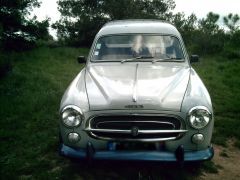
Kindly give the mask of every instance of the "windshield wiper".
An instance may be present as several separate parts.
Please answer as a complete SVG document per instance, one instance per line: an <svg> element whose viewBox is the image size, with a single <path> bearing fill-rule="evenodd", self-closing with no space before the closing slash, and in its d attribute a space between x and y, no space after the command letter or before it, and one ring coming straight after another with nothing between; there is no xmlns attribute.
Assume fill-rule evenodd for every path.
<svg viewBox="0 0 240 180"><path fill-rule="evenodd" d="M156 59L152 56L138 56L133 58L127 59L122 60L121 63L132 61L134 61L140 59L153 59L152 62L153 63L161 61L177 60L180 60L184 58L176 57L170 57L169 55L165 55L168 57L166 58L161 58L163 59L158 58L160 59Z"/></svg>
<svg viewBox="0 0 240 180"><path fill-rule="evenodd" d="M159 59L155 59L151 62L153 63L161 61L165 61L174 60L180 60L184 58L176 57L169 57L167 58Z"/></svg>
<svg viewBox="0 0 240 180"><path fill-rule="evenodd" d="M121 61L121 63L128 62L128 61L132 61L140 59L151 59L155 57L152 56L138 56L133 58L127 59L125 59Z"/></svg>

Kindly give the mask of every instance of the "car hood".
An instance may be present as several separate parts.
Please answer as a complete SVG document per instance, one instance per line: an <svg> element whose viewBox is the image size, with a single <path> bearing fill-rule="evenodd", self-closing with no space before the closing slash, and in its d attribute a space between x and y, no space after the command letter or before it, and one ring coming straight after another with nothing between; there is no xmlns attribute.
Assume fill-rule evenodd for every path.
<svg viewBox="0 0 240 180"><path fill-rule="evenodd" d="M122 64L118 63L98 63L90 65L86 68L86 74L85 78L86 84L86 88L89 101L90 110L138 109L163 110L180 111L182 102L188 83L190 70L189 66L183 63L149 63L132 63L131 62Z"/></svg>

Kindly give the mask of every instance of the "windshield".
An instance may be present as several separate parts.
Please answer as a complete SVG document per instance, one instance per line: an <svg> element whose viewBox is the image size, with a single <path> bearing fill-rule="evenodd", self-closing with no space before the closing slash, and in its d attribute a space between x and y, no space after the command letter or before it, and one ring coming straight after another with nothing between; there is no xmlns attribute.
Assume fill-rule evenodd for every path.
<svg viewBox="0 0 240 180"><path fill-rule="evenodd" d="M95 61L120 61L135 58L140 61L148 61L154 59L167 59L170 61L179 60L183 59L183 55L181 47L179 41L176 37L168 35L157 35L135 34L130 35L116 35L106 36L99 38L97 42L93 53L92 60Z"/></svg>

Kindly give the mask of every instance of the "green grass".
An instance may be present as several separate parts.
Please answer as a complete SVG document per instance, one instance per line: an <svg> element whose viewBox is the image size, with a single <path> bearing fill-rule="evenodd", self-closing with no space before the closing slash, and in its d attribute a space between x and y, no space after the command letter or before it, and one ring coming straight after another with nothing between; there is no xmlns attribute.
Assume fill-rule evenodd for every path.
<svg viewBox="0 0 240 180"><path fill-rule="evenodd" d="M13 70L4 78L0 80L0 138L1 142L0 149L0 153L1 175L8 178L13 176L38 174L38 177L43 177L56 172L50 170L57 165L58 121L58 113L60 101L65 89L71 81L77 74L83 66L77 63L76 57L81 54L87 54L88 50L86 49L60 48L54 49L42 48L29 52L7 55L7 59L13 63Z"/></svg>
<svg viewBox="0 0 240 180"><path fill-rule="evenodd" d="M4 77L0 79L0 179L103 179L137 179L139 171L146 173L150 170L152 175L166 179L188 178L200 174L190 166L183 174L178 168L173 167L173 173L157 166L151 167L147 166L123 165L108 166L103 163L97 166L89 168L72 163L65 158L58 156L58 113L61 97L69 84L72 80L83 67L76 62L76 56L89 53L87 49L64 48L57 48L53 49L45 48L41 48L30 52L6 54L2 54L0 57L12 63L13 69ZM238 140L235 144L240 145L240 114L239 109L240 105L239 101L240 97L240 70L239 60L228 60L216 57L207 57L194 65L196 70L206 85L211 95L215 112L215 129L213 139L215 143L226 145L227 138L234 137ZM206 164L207 167L212 165Z"/></svg>

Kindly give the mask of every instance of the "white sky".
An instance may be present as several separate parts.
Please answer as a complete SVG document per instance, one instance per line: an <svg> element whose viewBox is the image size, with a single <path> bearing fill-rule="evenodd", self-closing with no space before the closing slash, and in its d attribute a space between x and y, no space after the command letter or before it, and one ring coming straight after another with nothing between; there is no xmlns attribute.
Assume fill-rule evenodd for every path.
<svg viewBox="0 0 240 180"><path fill-rule="evenodd" d="M55 22L56 21L60 18L60 14L58 10L57 9L57 0L40 0L38 1L42 2L40 8L35 8L33 12L33 14L34 14L39 18L37 19L42 20L46 18L46 17L50 17L51 18L51 22Z"/></svg>
<svg viewBox="0 0 240 180"><path fill-rule="evenodd" d="M175 0L176 6L174 12L183 12L187 15L189 15L192 13L196 14L198 18L200 18L205 17L207 13L211 11L215 13L219 14L222 16L224 16L230 13L237 14L239 14L240 16L240 0Z"/></svg>
<svg viewBox="0 0 240 180"><path fill-rule="evenodd" d="M198 18L202 18L206 16L207 13L211 11L215 13L219 14L222 16L224 16L230 13L239 14L240 16L240 0L175 0L176 6L174 12L183 12L187 15L189 15L192 13L196 14ZM60 18L60 14L57 9L57 0L39 0L42 1L41 7L34 10L33 13L37 16L39 20L42 20L46 18L46 17L50 17L51 19L51 23L55 22L56 21ZM50 33L55 37L57 33L50 29Z"/></svg>

